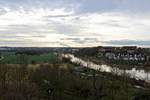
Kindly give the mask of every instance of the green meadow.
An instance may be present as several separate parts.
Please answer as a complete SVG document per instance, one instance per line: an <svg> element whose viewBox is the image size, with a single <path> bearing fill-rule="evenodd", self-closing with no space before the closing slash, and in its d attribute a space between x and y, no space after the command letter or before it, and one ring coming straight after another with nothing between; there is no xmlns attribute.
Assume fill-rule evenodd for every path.
<svg viewBox="0 0 150 100"><path fill-rule="evenodd" d="M15 52L4 52L0 54L2 55L1 56L0 63L3 64L27 64L42 63L49 63L53 62L56 58L56 54L55 56L54 53L50 52L50 53L38 55L34 55L20 54L15 54Z"/></svg>

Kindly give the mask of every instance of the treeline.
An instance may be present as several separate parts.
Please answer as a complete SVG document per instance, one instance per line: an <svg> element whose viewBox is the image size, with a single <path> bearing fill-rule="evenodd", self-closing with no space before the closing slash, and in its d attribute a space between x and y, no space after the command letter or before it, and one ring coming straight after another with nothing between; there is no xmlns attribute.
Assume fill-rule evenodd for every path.
<svg viewBox="0 0 150 100"><path fill-rule="evenodd" d="M98 47L91 47L87 48L83 48L79 49L80 50L74 53L76 56L97 56L97 55L99 51L98 52Z"/></svg>
<svg viewBox="0 0 150 100"><path fill-rule="evenodd" d="M15 52L16 56L17 54L21 54L32 55L39 55L49 53L51 51L44 52L46 51L38 51L30 50L28 51L17 51Z"/></svg>

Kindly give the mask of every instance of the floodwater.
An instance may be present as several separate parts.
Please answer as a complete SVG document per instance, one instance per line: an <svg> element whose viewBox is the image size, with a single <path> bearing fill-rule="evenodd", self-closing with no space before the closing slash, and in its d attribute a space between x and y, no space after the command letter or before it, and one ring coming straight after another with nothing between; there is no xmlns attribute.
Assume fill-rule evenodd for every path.
<svg viewBox="0 0 150 100"><path fill-rule="evenodd" d="M71 62L79 64L83 66L83 67L87 67L93 69L98 70L102 72L106 72L115 74L120 75L127 75L131 78L133 78L137 80L142 80L147 82L150 83L150 72L145 72L144 70L140 69L133 68L130 70L123 70L116 67L112 67L107 65L102 65L94 64L94 63L89 61L85 61L79 58L74 56L75 55L69 54L64 54L61 56L68 58L70 58Z"/></svg>

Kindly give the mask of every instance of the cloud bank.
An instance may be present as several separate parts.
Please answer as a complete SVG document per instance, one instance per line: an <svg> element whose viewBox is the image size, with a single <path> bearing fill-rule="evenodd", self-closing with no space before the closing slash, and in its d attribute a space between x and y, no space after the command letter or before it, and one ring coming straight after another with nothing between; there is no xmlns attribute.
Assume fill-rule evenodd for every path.
<svg viewBox="0 0 150 100"><path fill-rule="evenodd" d="M66 46L73 47L89 46L108 45L129 45L146 46L150 47L150 11L149 0L106 0L48 0L1 0L0 3L0 46L46 46L51 47L55 46L56 47L60 46L62 47Z"/></svg>

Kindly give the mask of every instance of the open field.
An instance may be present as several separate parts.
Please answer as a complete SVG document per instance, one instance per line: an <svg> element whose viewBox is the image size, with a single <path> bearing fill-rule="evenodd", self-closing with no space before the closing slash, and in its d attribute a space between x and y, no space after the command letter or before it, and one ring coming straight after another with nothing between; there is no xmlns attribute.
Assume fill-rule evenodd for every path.
<svg viewBox="0 0 150 100"><path fill-rule="evenodd" d="M15 54L15 52L5 52L1 53L1 58L0 63L3 64L21 64L25 63L29 64L34 63L49 63L55 60L56 56L55 57L54 53L51 52L47 54L35 55L20 54Z"/></svg>

